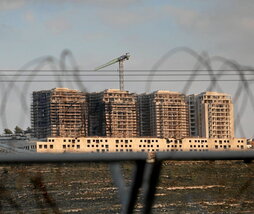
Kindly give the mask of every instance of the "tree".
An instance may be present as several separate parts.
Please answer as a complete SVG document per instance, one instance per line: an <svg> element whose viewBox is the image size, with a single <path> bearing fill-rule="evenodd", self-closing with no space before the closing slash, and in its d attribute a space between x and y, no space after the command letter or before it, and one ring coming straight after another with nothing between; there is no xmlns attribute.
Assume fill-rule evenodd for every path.
<svg viewBox="0 0 254 214"><path fill-rule="evenodd" d="M4 130L4 134L13 134L13 133L10 129L6 128Z"/></svg>
<svg viewBox="0 0 254 214"><path fill-rule="evenodd" d="M31 133L32 133L32 128L28 127L27 128L25 131L26 134Z"/></svg>
<svg viewBox="0 0 254 214"><path fill-rule="evenodd" d="M22 134L24 131L18 126L16 126L14 132L15 130L15 134Z"/></svg>

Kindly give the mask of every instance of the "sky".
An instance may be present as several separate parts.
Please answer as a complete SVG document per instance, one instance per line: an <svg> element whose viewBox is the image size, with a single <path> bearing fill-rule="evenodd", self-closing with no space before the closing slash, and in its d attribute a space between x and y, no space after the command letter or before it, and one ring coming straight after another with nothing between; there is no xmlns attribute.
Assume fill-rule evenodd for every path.
<svg viewBox="0 0 254 214"><path fill-rule="evenodd" d="M0 0L0 9L0 68L3 74L9 74L6 70L17 70L22 68L39 70L55 68L59 70L59 60L67 50L72 54L74 59L66 57L66 68L71 70L76 64L80 70L90 70L128 52L132 56L124 64L126 70L151 70L162 57L171 50L179 50L176 48L184 47L209 59L215 56L221 56L233 62L248 66L253 66L254 34L254 5L252 0L205 0L121 0L10 0ZM17 124L24 128L30 125L30 115L31 93L36 90L49 89L56 87L80 88L77 83L60 83L54 82L42 83L34 81L13 84L4 80L13 78L11 76L1 77L1 114L5 115L7 122L0 125L0 129L7 128L13 129ZM244 102L245 109L237 115L242 121L236 121L236 125L240 123L244 133L237 128L236 135L240 137L254 137L254 132L252 126L254 112L250 100L244 100L243 94L237 94L237 89L239 82L219 82L220 86L213 88L213 90L230 94L235 100L235 115ZM125 89L131 92L141 93L146 92L149 86L149 91L158 90L182 91L187 82L170 81L160 82L150 82L148 87L146 81L149 77L145 75L140 77L141 82L125 82ZM159 65L158 69L170 70L193 69L197 64L196 58L185 51L177 51ZM107 77L117 81L112 83L90 81L106 78L104 74L97 72L103 77L87 77L88 82L82 83L87 91L99 91L109 88L118 88L117 77L117 64L107 68L112 70L116 77ZM187 93L200 93L206 90L210 82L193 82ZM220 68L224 66L221 62L214 62L214 68ZM37 76L32 80L38 80L43 77ZM20 91L25 91L22 97L20 95ZM252 90L251 80L248 87ZM50 63L45 63L45 59L49 59ZM11 92L6 95L7 88ZM44 65L40 60L44 59ZM125 79L131 78L126 75ZM175 77L180 79L185 77Z"/></svg>

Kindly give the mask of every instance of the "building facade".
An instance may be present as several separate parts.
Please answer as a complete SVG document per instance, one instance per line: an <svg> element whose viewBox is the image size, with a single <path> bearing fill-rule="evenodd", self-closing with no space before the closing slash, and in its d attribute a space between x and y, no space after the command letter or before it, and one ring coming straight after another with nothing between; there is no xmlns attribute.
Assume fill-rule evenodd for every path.
<svg viewBox="0 0 254 214"><path fill-rule="evenodd" d="M167 138L139 137L133 138L113 138L101 137L65 138L61 138L48 138L46 142L38 141L27 143L21 146L19 148L36 152L58 153L71 152L105 153L110 152L198 152L221 151L242 151L248 149L247 140L246 138L233 138L229 139L207 138L185 138L181 139Z"/></svg>
<svg viewBox="0 0 254 214"><path fill-rule="evenodd" d="M186 97L185 95L177 92L165 91L158 90L150 94L142 94L138 96L139 114L139 123L140 131L139 129L140 136L149 136L167 138L183 138L189 136L189 130L188 107Z"/></svg>
<svg viewBox="0 0 254 214"><path fill-rule="evenodd" d="M32 130L33 128L34 137L38 138L55 137L80 137L87 136L88 132L88 117L87 115L88 109L85 93L77 90L73 90L66 88L55 88L51 90L34 91L32 97L31 114Z"/></svg>
<svg viewBox="0 0 254 214"><path fill-rule="evenodd" d="M197 95L189 95L188 97L190 121L190 132L191 136L196 136L208 138L234 138L234 116L232 98L228 94L215 92L204 92Z"/></svg>
<svg viewBox="0 0 254 214"><path fill-rule="evenodd" d="M89 136L96 136L119 137L134 137L138 136L138 125L137 120L138 116L137 111L137 107L136 94L126 91L122 91L117 89L108 89L98 93L90 93L89 96Z"/></svg>

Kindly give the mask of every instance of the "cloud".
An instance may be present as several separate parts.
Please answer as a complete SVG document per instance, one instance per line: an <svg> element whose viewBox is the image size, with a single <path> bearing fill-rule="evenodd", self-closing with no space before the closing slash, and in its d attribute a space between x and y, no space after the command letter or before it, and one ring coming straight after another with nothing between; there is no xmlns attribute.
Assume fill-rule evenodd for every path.
<svg viewBox="0 0 254 214"><path fill-rule="evenodd" d="M25 3L25 0L1 0L0 3L0 11L8 10L12 10L17 9L25 5L26 1Z"/></svg>
<svg viewBox="0 0 254 214"><path fill-rule="evenodd" d="M84 4L98 6L104 6L108 7L117 6L124 6L136 3L139 3L143 1L144 0L71 0L73 1L67 0L49 0L46 2L53 3L69 3Z"/></svg>
<svg viewBox="0 0 254 214"><path fill-rule="evenodd" d="M36 20L34 13L30 11L29 11L24 14L24 18L27 22L34 23Z"/></svg>
<svg viewBox="0 0 254 214"><path fill-rule="evenodd" d="M51 20L46 23L47 28L54 34L59 34L64 32L70 29L71 27L71 25L68 20L65 19L61 17L57 17L57 18Z"/></svg>
<svg viewBox="0 0 254 214"><path fill-rule="evenodd" d="M121 27L125 28L129 25L139 25L143 23L149 23L149 21L158 16L157 11L150 8L143 8L141 14L140 10L122 9L122 8L117 10L113 9L104 10L100 10L97 12L100 19L102 23L112 26L117 27Z"/></svg>
<svg viewBox="0 0 254 214"><path fill-rule="evenodd" d="M254 34L254 13L253 15L254 6L253 1L226 0L222 2L214 0L213 4L207 4L207 7L202 9L198 8L180 8L169 6L162 8L164 16L170 22L174 21L180 31L188 34L195 44L198 42L207 45L203 48L213 48L218 51L220 50L227 54L235 53L240 58L250 58L250 53L252 53L254 48L254 44L252 41Z"/></svg>

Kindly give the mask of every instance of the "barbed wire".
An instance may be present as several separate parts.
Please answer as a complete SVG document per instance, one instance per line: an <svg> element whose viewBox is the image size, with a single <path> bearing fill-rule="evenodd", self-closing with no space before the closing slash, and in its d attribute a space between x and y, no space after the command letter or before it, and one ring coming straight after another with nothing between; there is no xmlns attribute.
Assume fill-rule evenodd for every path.
<svg viewBox="0 0 254 214"><path fill-rule="evenodd" d="M238 104L236 111L235 117L238 122L236 127L239 131L245 137L241 122L241 116L245 111L247 107L246 103L249 103L254 110L254 97L250 87L254 80L254 67L242 65L234 60L219 56L210 56L205 52L199 53L187 47L179 47L169 51L165 54L154 64L150 70L140 69L125 70L125 83L145 83L145 91L149 92L153 83L171 83L178 82L183 84L182 93L187 94L193 86L194 88L196 83L203 82L207 84L207 91L217 90L223 93L223 88L221 83L238 83L237 87L234 87L235 92L232 96L235 103L239 100L245 101ZM30 88L32 83L55 83L55 87L63 87L67 82L71 88L76 88L82 91L87 92L86 83L118 83L118 75L116 71L112 69L102 70L96 72L91 69L80 69L75 58L70 50L64 50L61 54L59 59L53 56L45 56L34 59L27 63L19 69L0 69L0 76L1 88L1 99L0 112L2 116L1 121L3 127L8 127L8 122L6 118L6 109L12 93L15 93L20 101L22 112L18 124L24 121L30 110L26 97L31 94ZM160 69L164 64L169 63L171 58L182 53L192 57L195 63L194 68L176 68ZM214 66L215 62L217 66Z"/></svg>
<svg viewBox="0 0 254 214"><path fill-rule="evenodd" d="M207 52L198 53L190 48L180 47L169 51L165 54L152 66L150 70L125 70L125 82L132 83L145 83L145 92L150 92L152 88L152 84L158 82L178 82L183 84L181 92L185 94L189 93L192 87L196 87L195 83L203 82L207 84L205 89L209 91L216 90L223 92L224 87L221 83L238 83L233 88L232 94L233 100L237 105L235 119L237 123L236 127L241 135L245 137L245 133L242 122L242 115L246 113L248 104L254 112L254 96L250 86L254 80L253 76L254 67L243 65L235 61L219 56L209 56ZM80 69L71 51L65 49L61 54L59 59L53 56L45 56L34 59L27 63L18 70L12 70L0 69L0 83L1 103L0 108L2 127L8 127L7 114L7 106L10 101L12 93L16 94L19 100L22 111L18 123L22 123L27 115L30 111L27 101L27 97L31 94L30 88L32 83L55 83L55 87L63 87L65 82L69 83L71 88L76 88L84 92L87 92L87 83L93 82L98 83L104 82L113 83L118 82L118 74L113 70L105 70L97 71ZM174 56L180 53L184 53L193 58L195 63L192 69L159 69ZM247 188L251 186L252 182L249 178L246 183L242 185L238 193L235 197L243 196ZM46 192L42 183L41 176L39 182L34 183L34 187L37 191ZM53 208L56 209L55 202L44 197ZM127 79L130 77L142 77L142 79ZM52 77L55 79L42 79L45 77ZM93 77L93 79L85 79L82 77ZM166 79L163 77L174 77L174 79ZM219 68L215 68L215 64L219 64ZM250 171L251 176L253 176L253 171ZM0 203L4 199L0 198ZM114 77L116 79L107 79Z"/></svg>

